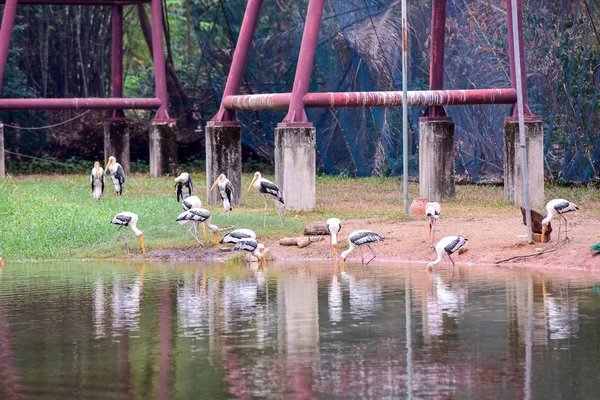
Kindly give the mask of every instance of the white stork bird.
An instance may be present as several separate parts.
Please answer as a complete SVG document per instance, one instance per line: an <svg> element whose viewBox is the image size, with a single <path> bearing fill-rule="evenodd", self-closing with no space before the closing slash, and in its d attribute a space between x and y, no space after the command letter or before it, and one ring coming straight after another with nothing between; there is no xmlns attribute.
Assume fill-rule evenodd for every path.
<svg viewBox="0 0 600 400"><path fill-rule="evenodd" d="M362 245L366 244L373 256L366 264L368 265L374 258L375 260L376 255L369 245L372 243L379 242L384 240L380 235L372 231L368 230L358 230L351 233L348 238L349 248L343 252L342 251L340 265L342 268L344 267L346 258L358 247ZM361 260L364 265L364 255L361 247Z"/></svg>
<svg viewBox="0 0 600 400"><path fill-rule="evenodd" d="M341 223L340 219L336 218L329 218L326 222L326 228L330 235L330 243L334 264L337 262L337 235L341 230Z"/></svg>
<svg viewBox="0 0 600 400"><path fill-rule="evenodd" d="M193 186L191 175L189 173L183 172L175 179L176 196L178 202L184 199L183 188L187 186L188 192L188 196L192 196Z"/></svg>
<svg viewBox="0 0 600 400"><path fill-rule="evenodd" d="M202 208L202 204L201 199L197 196L191 196L188 194L183 194L183 198L182 207L183 211L187 211L193 208ZM206 230L204 222L201 222L201 225L203 233L203 237L206 237ZM190 222L189 219L185 221L180 221L180 224L184 224ZM197 237L197 225L198 224L194 223L194 227Z"/></svg>
<svg viewBox="0 0 600 400"><path fill-rule="evenodd" d="M437 254L436 260L432 262L427 265L427 271L431 271L435 265L441 262L441 261L446 254L452 263L454 269L455 264L451 257L451 253L452 254L460 249L466 245L468 240L460 236L446 236L439 241L435 247Z"/></svg>
<svg viewBox="0 0 600 400"><path fill-rule="evenodd" d="M123 226L129 226L139 239L141 246L143 254L146 254L145 244L143 239L143 235L142 231L137 228L138 216L137 214L130 212L122 212L117 214L111 222L113 224L119 226L118 232L124 240L128 254L131 252L129 247L127 238L122 234L121 230Z"/></svg>
<svg viewBox="0 0 600 400"><path fill-rule="evenodd" d="M104 171L100 166L100 162L96 161L90 175L91 181L91 186L94 200L98 200L101 199L103 194L104 188Z"/></svg>
<svg viewBox="0 0 600 400"><path fill-rule="evenodd" d="M125 175L124 171L122 167L116 160L114 156L109 157L104 173L106 174L110 170L110 176L113 182L114 187L115 191L115 194L121 195L124 187L125 179Z"/></svg>
<svg viewBox="0 0 600 400"><path fill-rule="evenodd" d="M272 182L266 179L262 178L260 172L256 172L252 181L248 188L249 191L251 187L256 188L261 194L263 198L264 202L264 222L263 226L266 226L267 205L267 201L265 195L271 196L274 202L276 210L280 220L281 225L283 225L281 215L278 207L277 206L277 201L282 202L280 203L285 204L284 202L283 195L279 188Z"/></svg>
<svg viewBox="0 0 600 400"><path fill-rule="evenodd" d="M224 174L220 174L211 187L211 191L218 185L219 192L222 199L224 211L228 214L232 209L235 192L234 186L231 182Z"/></svg>
<svg viewBox="0 0 600 400"><path fill-rule="evenodd" d="M212 215L211 212L203 208L193 208L189 210L181 213L176 220L178 222L181 224L185 223L182 221L194 221L194 226L199 222L203 222L212 230L214 234L216 247L219 248L219 228L211 223L211 219ZM203 248L203 245L197 236L191 233L191 227L188 231L197 241Z"/></svg>
<svg viewBox="0 0 600 400"><path fill-rule="evenodd" d="M250 253L258 259L261 264L266 262L264 255L266 250L263 244L259 243L254 239L248 238L244 238L239 241L233 249L238 251L242 250Z"/></svg>
<svg viewBox="0 0 600 400"><path fill-rule="evenodd" d="M237 244L240 240L247 239L251 239L256 240L256 233L249 229L238 229L230 232L221 239L220 244Z"/></svg>
<svg viewBox="0 0 600 400"><path fill-rule="evenodd" d="M439 203L435 202L429 202L426 204L425 213L428 218L429 216L429 235L428 239L431 239L431 247L434 248L435 246L435 226L438 218L439 218L441 211L441 207Z"/></svg>
<svg viewBox="0 0 600 400"><path fill-rule="evenodd" d="M568 240L567 221L563 214L573 211L579 210L577 205L564 199L553 199L547 203L546 208L548 215L542 221L542 243L546 242L545 241L545 233L546 233L548 224L553 217L557 214L565 221L565 240ZM559 219L559 231L558 238L560 238L561 221Z"/></svg>

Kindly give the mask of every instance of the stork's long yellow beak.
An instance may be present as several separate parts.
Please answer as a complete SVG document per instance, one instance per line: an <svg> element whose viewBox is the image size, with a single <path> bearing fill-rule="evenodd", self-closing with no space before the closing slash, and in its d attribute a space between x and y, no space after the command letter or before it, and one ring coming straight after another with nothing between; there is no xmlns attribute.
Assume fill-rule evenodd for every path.
<svg viewBox="0 0 600 400"><path fill-rule="evenodd" d="M219 175L219 176L215 181L212 186L210 190L212 191L221 180L222 175Z"/></svg>
<svg viewBox="0 0 600 400"><path fill-rule="evenodd" d="M429 227L429 231L428 240L432 239L431 238L432 230L432 224L430 220Z"/></svg>
<svg viewBox="0 0 600 400"><path fill-rule="evenodd" d="M252 187L255 182L256 182L257 178L256 174L253 179L248 188L248 192Z"/></svg>
<svg viewBox="0 0 600 400"><path fill-rule="evenodd" d="M138 237L139 240L141 245L142 251L144 255L146 254L146 250L145 245L143 238L143 234L140 234Z"/></svg>
<svg viewBox="0 0 600 400"><path fill-rule="evenodd" d="M218 230L214 232L216 247L218 249L220 248L219 241L220 241L219 237Z"/></svg>
<svg viewBox="0 0 600 400"><path fill-rule="evenodd" d="M262 256L260 262L262 262L260 263L264 265L266 264L265 253L266 249L265 248L262 248L261 250L260 248L260 252Z"/></svg>
<svg viewBox="0 0 600 400"><path fill-rule="evenodd" d="M108 164L106 165L104 173L106 174L107 173L110 166L111 164L112 166L112 160L110 160L106 163Z"/></svg>
<svg viewBox="0 0 600 400"><path fill-rule="evenodd" d="M542 227L542 232L541 243L545 243L545 236L547 229L547 228L544 224Z"/></svg>
<svg viewBox="0 0 600 400"><path fill-rule="evenodd" d="M337 261L337 244L332 244L333 259L334 263L334 265Z"/></svg>
<svg viewBox="0 0 600 400"><path fill-rule="evenodd" d="M342 258L340 262L341 271L343 271L343 270L345 266L345 260Z"/></svg>
<svg viewBox="0 0 600 400"><path fill-rule="evenodd" d="M206 230L204 222L202 222L201 225L203 233L203 237L206 238Z"/></svg>

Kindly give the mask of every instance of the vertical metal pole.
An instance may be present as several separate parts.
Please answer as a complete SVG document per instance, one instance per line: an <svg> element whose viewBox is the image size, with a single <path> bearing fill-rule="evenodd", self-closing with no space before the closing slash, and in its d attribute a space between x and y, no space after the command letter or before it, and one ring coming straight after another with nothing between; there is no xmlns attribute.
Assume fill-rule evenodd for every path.
<svg viewBox="0 0 600 400"><path fill-rule="evenodd" d="M508 33L509 55L509 60L511 80L511 87L517 90L516 77L516 64L518 63L520 67L520 71L521 80L525 83L525 64L523 56L524 52L524 44L522 40L522 13L521 0L517 0L515 12L513 12L513 6L511 3L512 0L506 0ZM519 54L521 54L521 60L516 62L515 57L514 49L516 41L515 40L515 36L518 36L519 50ZM526 90L523 95L524 104L527 104L528 99ZM516 15L516 19L512 18L515 13ZM516 26L516 31L514 30Z"/></svg>
<svg viewBox="0 0 600 400"><path fill-rule="evenodd" d="M447 0L432 0L431 40L430 75L430 82L429 84L430 90L443 90L444 59L445 41L445 32L446 12ZM430 106L428 112L428 117L446 116L442 106Z"/></svg>
<svg viewBox="0 0 600 400"><path fill-rule="evenodd" d="M4 125L0 120L0 179L6 179L5 164L4 141Z"/></svg>
<svg viewBox="0 0 600 400"><path fill-rule="evenodd" d="M166 79L166 66L164 50L163 35L162 10L161 0L151 0L151 7L152 33L153 57L155 76L155 85L156 97L161 100L161 105L158 109L154 120L170 120L168 112L168 101Z"/></svg>
<svg viewBox="0 0 600 400"><path fill-rule="evenodd" d="M114 98L123 98L123 65L122 61L123 55L123 6L114 4L112 7L112 27L111 62L111 96ZM120 118L124 117L124 111L119 109L112 111L112 118Z"/></svg>
<svg viewBox="0 0 600 400"><path fill-rule="evenodd" d="M519 132L523 188L523 195L525 204L526 214L527 235L529 243L533 243L532 232L530 199L529 192L529 182L526 138L525 135L524 110L524 91L521 66L521 50L520 41L521 37L516 30L518 26L517 17L517 0L511 0L512 13L513 49L514 51L517 100Z"/></svg>
<svg viewBox="0 0 600 400"><path fill-rule="evenodd" d="M2 20L2 24L0 28L0 91L1 91L8 52L10 44L10 40L16 12L18 0L6 0Z"/></svg>
<svg viewBox="0 0 600 400"><path fill-rule="evenodd" d="M407 11L407 0L402 0L402 83L402 93L403 91L402 102L403 130L403 191L404 213L408 215L409 211L408 184L408 118L407 95L407 70L408 42Z"/></svg>
<svg viewBox="0 0 600 400"><path fill-rule="evenodd" d="M409 272L407 271L407 275L405 279L405 302L406 324L406 346L407 352L406 356L407 368L407 398L412 400L413 396L413 371L412 348L412 322L411 317L412 313L411 290L411 285Z"/></svg>
<svg viewBox="0 0 600 400"><path fill-rule="evenodd" d="M218 121L220 126L222 122L235 122L235 111L224 109L223 100L228 96L240 94L239 92L247 63L252 42L263 0L249 0L246 8L237 42L223 95L219 111L215 116L207 125L215 125Z"/></svg>
<svg viewBox="0 0 600 400"><path fill-rule="evenodd" d="M288 113L280 126L313 126L307 119L304 108L304 96L307 94L311 76L319 33L322 13L324 5L324 0L309 0L308 9L303 34L299 55Z"/></svg>

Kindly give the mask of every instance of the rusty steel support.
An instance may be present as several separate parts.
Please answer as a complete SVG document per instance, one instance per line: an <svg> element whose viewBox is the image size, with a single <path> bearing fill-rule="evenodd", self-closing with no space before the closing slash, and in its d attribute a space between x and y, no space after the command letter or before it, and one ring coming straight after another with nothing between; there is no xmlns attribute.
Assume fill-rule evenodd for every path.
<svg viewBox="0 0 600 400"><path fill-rule="evenodd" d="M17 8L18 0L6 0L2 20L2 24L0 28L0 92L1 92L5 68L8 56L8 52L10 44L11 35Z"/></svg>
<svg viewBox="0 0 600 400"><path fill-rule="evenodd" d="M219 111L207 125L210 126L220 125L218 126L239 125L235 118L235 112L224 107L223 101L226 97L238 94L240 89L250 50L255 30L262 5L262 0L249 0L244 15L239 35L225 87L222 100Z"/></svg>
<svg viewBox="0 0 600 400"><path fill-rule="evenodd" d="M161 101L157 98L69 98L65 99L61 98L29 98L25 99L0 99L0 110L5 110L9 109L18 110L35 110L44 109L48 110L55 109L73 109L77 110L84 109L153 109L161 106Z"/></svg>
<svg viewBox="0 0 600 400"><path fill-rule="evenodd" d="M111 96L114 98L123 98L123 84L122 80L123 74L123 64L122 60L123 54L123 7L120 5L112 5L112 37L111 60ZM112 118L123 118L124 114L122 110L118 109L112 111Z"/></svg>
<svg viewBox="0 0 600 400"><path fill-rule="evenodd" d="M322 13L324 5L324 0L309 0L308 9L303 34L299 55L290 102L288 113L282 122L277 126L282 128L289 127L312 127L312 124L307 119L305 111L304 99L308 91L314 61L320 26Z"/></svg>
<svg viewBox="0 0 600 400"><path fill-rule="evenodd" d="M533 116L528 106L528 102L526 86L526 74L524 54L523 28L522 23L522 7L521 0L517 0L516 11L517 28L513 30L513 18L511 0L506 0L507 23L509 52L509 58L511 82L511 86L513 89L517 89L516 67L515 62L514 38L515 30L518 37L519 48L519 52L522 56L520 60L520 78L523 83L523 91L522 91L524 110L524 119L538 119L538 117ZM511 112L511 118L517 119L518 115L516 99Z"/></svg>
<svg viewBox="0 0 600 400"><path fill-rule="evenodd" d="M164 49L163 36L162 7L161 0L151 0L152 37L153 57L155 75L155 85L156 97L162 101L154 119L155 122L173 122L174 120L169 117L168 110L168 101L166 79L166 65Z"/></svg>
<svg viewBox="0 0 600 400"><path fill-rule="evenodd" d="M434 106L480 104L512 104L516 102L516 89L485 89L453 90L407 91L407 106ZM373 107L397 107L402 105L402 91L390 91L388 92L343 92L309 93L304 96L303 105L308 108L350 108ZM279 94L267 94L230 96L223 99L223 104L225 108L233 110L253 110L284 109L291 105L292 93L281 93Z"/></svg>
<svg viewBox="0 0 600 400"><path fill-rule="evenodd" d="M429 85L429 90L442 90L444 81L444 61L445 39L446 8L447 4L447 0L432 0L432 7L431 32L430 76ZM447 115L444 108L440 106L432 106L427 109L425 117L442 117Z"/></svg>

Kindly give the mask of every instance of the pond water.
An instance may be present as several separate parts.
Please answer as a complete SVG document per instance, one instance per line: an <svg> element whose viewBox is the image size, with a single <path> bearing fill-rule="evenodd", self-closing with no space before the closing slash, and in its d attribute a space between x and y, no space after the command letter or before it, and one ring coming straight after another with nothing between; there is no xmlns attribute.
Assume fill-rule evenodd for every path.
<svg viewBox="0 0 600 400"><path fill-rule="evenodd" d="M64 262L56 263L7 264L0 276L0 398L184 398L395 398L600 398L600 275L586 272L509 269L490 267L457 267L454 273L443 267L428 275L421 266L393 264L350 265L341 273L325 263L270 265L264 270L237 265L148 265L101 262Z"/></svg>

